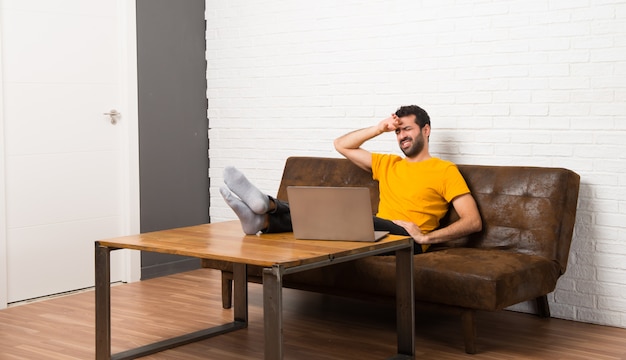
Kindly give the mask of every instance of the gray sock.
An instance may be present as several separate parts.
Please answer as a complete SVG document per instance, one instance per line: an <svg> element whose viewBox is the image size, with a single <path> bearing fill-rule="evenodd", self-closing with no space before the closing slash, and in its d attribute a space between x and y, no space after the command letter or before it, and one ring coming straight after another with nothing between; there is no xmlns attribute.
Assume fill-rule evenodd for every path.
<svg viewBox="0 0 626 360"><path fill-rule="evenodd" d="M223 185L220 189L220 193L226 202L233 210L240 220L244 233L250 235L254 235L263 229L265 217L252 211L245 203L236 197Z"/></svg>
<svg viewBox="0 0 626 360"><path fill-rule="evenodd" d="M231 166L229 166L224 169L224 181L228 188L242 200L251 210L257 214L266 214L269 209L269 199L267 195L262 192L257 188L246 178L244 174L237 169Z"/></svg>

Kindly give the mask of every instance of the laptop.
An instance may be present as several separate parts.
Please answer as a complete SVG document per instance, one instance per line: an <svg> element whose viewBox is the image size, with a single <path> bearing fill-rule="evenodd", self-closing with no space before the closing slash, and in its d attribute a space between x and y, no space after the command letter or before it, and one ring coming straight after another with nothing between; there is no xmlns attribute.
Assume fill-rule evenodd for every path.
<svg viewBox="0 0 626 360"><path fill-rule="evenodd" d="M374 242L383 238L389 232L383 231L374 231L369 189L364 187L330 187L308 186L288 186L287 189L294 235L295 239L355 241Z"/></svg>

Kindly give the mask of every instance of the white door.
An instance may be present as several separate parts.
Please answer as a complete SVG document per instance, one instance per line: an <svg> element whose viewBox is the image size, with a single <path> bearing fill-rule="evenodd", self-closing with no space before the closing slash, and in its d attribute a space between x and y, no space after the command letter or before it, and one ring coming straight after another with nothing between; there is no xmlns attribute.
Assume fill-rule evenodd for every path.
<svg viewBox="0 0 626 360"><path fill-rule="evenodd" d="M138 229L138 188L136 82L134 28L134 1L120 0L0 0L1 52L3 96L2 120L4 129L4 192L5 204L4 240L0 240L6 262L5 281L0 270L0 280L6 285L4 290L7 303L94 286L94 240L135 233ZM113 253L112 280L135 280L138 276L138 255L131 253ZM114 109L122 114L114 125L106 113Z"/></svg>

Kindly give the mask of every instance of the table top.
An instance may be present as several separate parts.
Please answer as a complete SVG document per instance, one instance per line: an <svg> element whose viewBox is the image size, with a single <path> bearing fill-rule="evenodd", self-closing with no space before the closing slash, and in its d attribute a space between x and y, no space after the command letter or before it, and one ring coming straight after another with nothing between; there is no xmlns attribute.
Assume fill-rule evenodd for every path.
<svg viewBox="0 0 626 360"><path fill-rule="evenodd" d="M268 267L275 265L280 265L286 268L314 263L332 258L336 259L345 256L360 254L371 251L390 248L390 252L399 245L405 244L412 245L412 239L397 235L389 235L376 242L327 241L323 240L298 240L293 237L293 233L285 233L250 235L244 235L238 220L192 226L95 241L103 247L131 249L188 256L207 259L220 260L238 263Z"/></svg>

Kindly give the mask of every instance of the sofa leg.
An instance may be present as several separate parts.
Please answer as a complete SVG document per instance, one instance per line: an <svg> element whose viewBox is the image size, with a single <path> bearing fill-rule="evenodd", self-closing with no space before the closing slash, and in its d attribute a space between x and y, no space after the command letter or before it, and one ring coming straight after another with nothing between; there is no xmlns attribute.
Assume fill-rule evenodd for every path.
<svg viewBox="0 0 626 360"><path fill-rule="evenodd" d="M475 354L476 352L475 344L476 332L475 322L474 319L475 315L475 311L471 309L466 309L462 311L461 317L462 321L463 333L465 345L465 352L469 354Z"/></svg>
<svg viewBox="0 0 626 360"><path fill-rule="evenodd" d="M232 290L233 286L232 273L221 271L222 279L222 305L224 309L230 309L232 306Z"/></svg>
<svg viewBox="0 0 626 360"><path fill-rule="evenodd" d="M550 311L547 295L544 295L539 297L534 301L536 301L538 316L544 318L548 318L551 316Z"/></svg>

